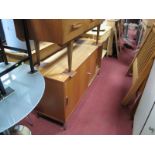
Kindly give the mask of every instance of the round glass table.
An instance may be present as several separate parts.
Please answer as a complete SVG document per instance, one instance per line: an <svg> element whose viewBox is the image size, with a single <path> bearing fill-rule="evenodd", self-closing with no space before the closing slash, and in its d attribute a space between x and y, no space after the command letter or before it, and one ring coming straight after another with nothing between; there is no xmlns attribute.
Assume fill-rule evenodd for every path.
<svg viewBox="0 0 155 155"><path fill-rule="evenodd" d="M9 87L14 90L11 94L7 96L7 97L0 100L0 133L5 131L17 124L19 122L27 116L36 107L43 95L45 87L45 82L43 76L38 72L32 73L34 74L29 73L30 69L29 65L23 64L22 65L5 75L1 77L1 79L5 88ZM4 63L0 63L0 71L4 70L5 69L11 65L13 63L9 63L9 65L5 65Z"/></svg>

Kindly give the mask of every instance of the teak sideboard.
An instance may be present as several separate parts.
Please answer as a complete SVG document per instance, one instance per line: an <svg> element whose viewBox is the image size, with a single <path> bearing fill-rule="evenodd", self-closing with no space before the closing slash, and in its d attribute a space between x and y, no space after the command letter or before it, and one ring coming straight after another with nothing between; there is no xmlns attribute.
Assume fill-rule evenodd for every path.
<svg viewBox="0 0 155 155"><path fill-rule="evenodd" d="M41 101L37 107L36 109L38 113L45 116L60 122L64 124L70 115L75 109L81 96L82 96L89 85L92 81L99 70L99 69L101 58L102 47L100 46L96 46L95 41L91 39L80 39L78 42L73 45L73 56L72 61L73 59L72 69L74 73L72 74L68 73L67 70L67 50L66 48L62 50L58 53L42 62L38 69L43 75L45 79L46 83L46 87L44 95Z"/></svg>

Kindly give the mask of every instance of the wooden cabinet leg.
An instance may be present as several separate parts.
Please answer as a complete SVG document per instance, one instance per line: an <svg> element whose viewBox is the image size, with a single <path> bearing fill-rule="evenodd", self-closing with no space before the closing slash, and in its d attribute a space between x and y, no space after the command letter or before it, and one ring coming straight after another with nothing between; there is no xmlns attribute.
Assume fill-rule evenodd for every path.
<svg viewBox="0 0 155 155"><path fill-rule="evenodd" d="M36 52L36 56L37 64L40 65L40 59L39 48L40 50L39 45L39 41L34 41L35 50Z"/></svg>
<svg viewBox="0 0 155 155"><path fill-rule="evenodd" d="M67 53L68 55L68 71L71 72L72 68L72 57L73 45L73 41L69 42L67 47L68 49Z"/></svg>
<svg viewBox="0 0 155 155"><path fill-rule="evenodd" d="M65 122L63 125L63 130L67 130L67 126Z"/></svg>
<svg viewBox="0 0 155 155"><path fill-rule="evenodd" d="M97 33L96 44L98 44L99 37L100 29L100 25L98 25L97 28Z"/></svg>

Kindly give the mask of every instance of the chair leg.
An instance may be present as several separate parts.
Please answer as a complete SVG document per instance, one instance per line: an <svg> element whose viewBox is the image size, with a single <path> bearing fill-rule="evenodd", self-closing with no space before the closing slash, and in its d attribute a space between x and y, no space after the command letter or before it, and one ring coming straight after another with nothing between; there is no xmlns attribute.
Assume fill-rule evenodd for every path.
<svg viewBox="0 0 155 155"><path fill-rule="evenodd" d="M137 82L135 85L131 86L131 87L128 92L126 96L123 98L122 105L125 106L129 105L129 103L133 97L136 93L138 89L139 85Z"/></svg>
<svg viewBox="0 0 155 155"><path fill-rule="evenodd" d="M142 95L142 93L140 91L137 95L132 107L130 114L131 119L133 120L134 118L135 113L137 108Z"/></svg>

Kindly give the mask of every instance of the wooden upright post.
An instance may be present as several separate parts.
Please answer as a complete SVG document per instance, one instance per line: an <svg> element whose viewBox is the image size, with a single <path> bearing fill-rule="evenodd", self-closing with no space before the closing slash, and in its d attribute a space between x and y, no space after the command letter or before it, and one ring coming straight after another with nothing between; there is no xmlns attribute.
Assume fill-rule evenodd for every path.
<svg viewBox="0 0 155 155"><path fill-rule="evenodd" d="M73 41L70 41L67 46L68 50L67 52L68 56L68 71L71 72L72 68L72 57L73 45Z"/></svg>
<svg viewBox="0 0 155 155"><path fill-rule="evenodd" d="M100 25L98 25L97 28L97 33L96 44L98 44L99 37L100 29Z"/></svg>
<svg viewBox="0 0 155 155"><path fill-rule="evenodd" d="M36 52L36 56L37 64L40 65L40 58L39 49L40 45L39 47L39 41L34 41L35 50Z"/></svg>

